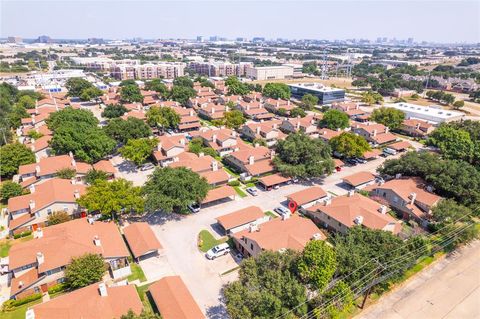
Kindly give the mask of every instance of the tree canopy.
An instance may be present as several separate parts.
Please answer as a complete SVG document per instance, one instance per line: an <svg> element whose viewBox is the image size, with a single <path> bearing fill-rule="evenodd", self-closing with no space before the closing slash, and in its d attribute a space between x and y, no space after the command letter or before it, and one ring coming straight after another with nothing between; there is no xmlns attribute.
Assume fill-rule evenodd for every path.
<svg viewBox="0 0 480 319"><path fill-rule="evenodd" d="M141 93L140 89L137 85L133 85L129 84L131 85L126 85L122 87L120 93L120 97L122 101L131 103L136 102L143 102L143 97Z"/></svg>
<svg viewBox="0 0 480 319"><path fill-rule="evenodd" d="M120 117L125 114L128 110L121 104L110 104L108 105L107 105L101 114L101 116L110 119Z"/></svg>
<svg viewBox="0 0 480 319"><path fill-rule="evenodd" d="M310 94L306 94L302 96L301 103L301 107L306 110L310 110L314 108L317 104L318 106L319 99L317 96Z"/></svg>
<svg viewBox="0 0 480 319"><path fill-rule="evenodd" d="M101 280L107 269L107 267L103 259L100 255L94 254L86 254L79 257L73 258L70 264L66 267L65 271L65 275L66 281L69 286L74 289L84 287L99 281Z"/></svg>
<svg viewBox="0 0 480 319"><path fill-rule="evenodd" d="M401 111L391 107L382 107L374 110L371 115L371 119L376 122L385 125L391 129L395 129L399 128L405 118L405 114Z"/></svg>
<svg viewBox="0 0 480 319"><path fill-rule="evenodd" d="M224 117L224 121L225 125L229 128L236 129L240 128L246 121L242 112L238 110L233 110L231 111L225 112Z"/></svg>
<svg viewBox="0 0 480 319"><path fill-rule="evenodd" d="M206 196L209 189L209 185L205 179L196 173L184 167L176 168L167 168L156 168L144 186L144 193L146 196L146 210L150 212L161 210L165 212L188 213L187 206L195 202L200 203Z"/></svg>
<svg viewBox="0 0 480 319"><path fill-rule="evenodd" d="M264 86L262 94L266 97L268 97L276 99L282 99L286 100L290 99L291 95L290 89L289 89L288 85L287 85L283 83L268 83Z"/></svg>
<svg viewBox="0 0 480 319"><path fill-rule="evenodd" d="M68 91L68 95L72 97L78 97L83 100L89 100L95 97L102 95L102 91L97 88L90 82L84 79L78 77L74 77L67 80L65 86Z"/></svg>
<svg viewBox="0 0 480 319"><path fill-rule="evenodd" d="M109 215L113 213L142 213L144 210L144 201L142 196L140 187L133 186L133 183L124 179L116 179L112 181L97 180L91 185L87 187L87 192L78 199L78 203L92 212L99 212L106 215Z"/></svg>
<svg viewBox="0 0 480 319"><path fill-rule="evenodd" d="M101 170L91 169L90 169L85 176L85 182L90 185L92 185L96 180L100 180L107 181L108 177L108 173L105 172Z"/></svg>
<svg viewBox="0 0 480 319"><path fill-rule="evenodd" d="M248 84L242 82L235 76L229 76L225 82L228 88L228 94L231 95L239 95L243 96L248 94L250 93L250 89L248 85Z"/></svg>
<svg viewBox="0 0 480 319"><path fill-rule="evenodd" d="M155 147L156 147L158 143L157 139L141 138L139 139L129 139L123 147L119 149L120 154L125 158L133 162L137 165L143 164L149 156L151 156Z"/></svg>
<svg viewBox="0 0 480 319"><path fill-rule="evenodd" d="M59 127L66 126L70 124L75 125L78 123L83 123L93 127L98 125L99 123L95 116L91 111L83 109L75 109L68 107L58 111L50 114L49 118L46 121L49 129L55 132Z"/></svg>
<svg viewBox="0 0 480 319"><path fill-rule="evenodd" d="M166 85L160 80L162 79L152 79L154 80L147 81L145 84L145 89L148 90L155 91L161 95L159 96L166 97L168 94L168 89Z"/></svg>
<svg viewBox="0 0 480 319"><path fill-rule="evenodd" d="M9 198L10 198L22 195L23 191L23 189L21 185L17 183L10 181L6 181L2 182L0 186L0 199L5 203L7 202Z"/></svg>
<svg viewBox="0 0 480 319"><path fill-rule="evenodd" d="M305 177L318 177L325 174L329 174L333 171L334 165L330 155L331 151L329 146L319 139L312 139L303 133L291 133L285 140L278 141L277 146L277 154L273 161L274 164L279 171L288 176Z"/></svg>
<svg viewBox="0 0 480 319"><path fill-rule="evenodd" d="M324 113L323 118L319 121L319 125L322 127L326 127L333 130L339 129L343 129L349 126L349 118L347 114L341 111L334 109L330 109Z"/></svg>
<svg viewBox="0 0 480 319"><path fill-rule="evenodd" d="M26 95L21 97L20 97L18 101L18 105L26 109L34 109L35 107L35 100L30 96Z"/></svg>
<svg viewBox="0 0 480 319"><path fill-rule="evenodd" d="M325 241L319 240L313 240L308 243L304 249L300 258L297 266L300 278L315 289L319 290L323 290L328 284L333 277L336 269L336 262L335 251Z"/></svg>
<svg viewBox="0 0 480 319"><path fill-rule="evenodd" d="M373 104L377 104L383 102L383 96L377 92L369 91L362 94L362 102L363 102L370 105Z"/></svg>
<svg viewBox="0 0 480 319"><path fill-rule="evenodd" d="M120 143L125 144L128 140L142 138L151 136L151 130L149 126L143 121L139 119L132 117L128 117L126 121L120 118L115 118L109 121L109 122L103 129L106 134Z"/></svg>
<svg viewBox="0 0 480 319"><path fill-rule="evenodd" d="M160 127L165 130L166 129L173 129L177 127L180 122L180 117L172 108L168 107L159 107L153 106L148 110L146 114L147 122L152 127L156 126Z"/></svg>
<svg viewBox="0 0 480 319"><path fill-rule="evenodd" d="M50 226L63 223L71 220L71 218L69 214L67 212L63 211L55 211L47 217L48 226Z"/></svg>
<svg viewBox="0 0 480 319"><path fill-rule="evenodd" d="M17 142L13 143L4 145L0 148L0 176L5 177L10 177L18 173L18 169L20 165L35 163L35 156L33 152L28 148L24 145Z"/></svg>
<svg viewBox="0 0 480 319"><path fill-rule="evenodd" d="M174 85L172 89L171 90L169 97L173 100L183 105L186 105L190 98L194 98L196 95L196 91L192 88L188 86L182 86Z"/></svg>
<svg viewBox="0 0 480 319"><path fill-rule="evenodd" d="M367 150L368 152L371 148L368 142L361 136L348 132L344 132L337 136L332 138L329 142L329 144L333 151L337 152L347 157L362 157Z"/></svg>
<svg viewBox="0 0 480 319"><path fill-rule="evenodd" d="M297 108L293 108L290 112L290 117L300 117L302 118L306 116L307 114L304 109L303 109L299 107L295 107Z"/></svg>
<svg viewBox="0 0 480 319"><path fill-rule="evenodd" d="M290 319L301 317L307 313L307 292L305 286L296 278L296 265L299 257L298 253L288 250L284 253L267 251L254 258L245 259L240 266L239 275L239 280L226 285L224 292L228 314L233 319L256 318L275 318L280 317L291 310L291 314L284 317Z"/></svg>
<svg viewBox="0 0 480 319"><path fill-rule="evenodd" d="M193 88L193 82L189 77L185 76L181 76L174 79L173 84L174 86L178 86L187 87Z"/></svg>

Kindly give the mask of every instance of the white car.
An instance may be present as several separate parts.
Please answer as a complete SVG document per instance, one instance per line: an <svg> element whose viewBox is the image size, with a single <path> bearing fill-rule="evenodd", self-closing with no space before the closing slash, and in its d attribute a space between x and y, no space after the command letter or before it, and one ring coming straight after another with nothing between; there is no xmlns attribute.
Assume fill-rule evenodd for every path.
<svg viewBox="0 0 480 319"><path fill-rule="evenodd" d="M142 165L140 168L141 171L145 171L155 168L155 165L151 163L147 163L147 164Z"/></svg>
<svg viewBox="0 0 480 319"><path fill-rule="evenodd" d="M250 187L246 189L247 192L253 196L258 196L258 191L257 189L253 187Z"/></svg>
<svg viewBox="0 0 480 319"><path fill-rule="evenodd" d="M286 208L281 206L279 207L277 207L273 210L281 216L288 215L290 212L291 211Z"/></svg>
<svg viewBox="0 0 480 319"><path fill-rule="evenodd" d="M200 205L196 203L191 203L193 204L188 205L189 210L193 213L198 213L200 210Z"/></svg>
<svg viewBox="0 0 480 319"><path fill-rule="evenodd" d="M223 255L225 255L229 253L230 252L230 248L228 244L227 243L223 243L214 247L206 252L206 258L212 260Z"/></svg>

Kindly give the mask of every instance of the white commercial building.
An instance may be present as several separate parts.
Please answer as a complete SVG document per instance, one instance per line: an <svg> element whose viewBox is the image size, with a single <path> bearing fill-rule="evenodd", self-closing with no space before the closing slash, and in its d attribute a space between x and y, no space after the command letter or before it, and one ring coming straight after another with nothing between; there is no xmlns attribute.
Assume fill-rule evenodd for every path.
<svg viewBox="0 0 480 319"><path fill-rule="evenodd" d="M246 76L251 79L260 80L280 79L293 78L294 68L290 66L266 66L264 67L247 67L246 72Z"/></svg>
<svg viewBox="0 0 480 319"><path fill-rule="evenodd" d="M386 105L388 107L392 107L405 113L405 117L408 119L418 119L427 121L431 123L436 124L447 122L460 120L465 117L465 114L461 112L443 109L439 106L422 106L414 104L400 102L402 103L397 103Z"/></svg>

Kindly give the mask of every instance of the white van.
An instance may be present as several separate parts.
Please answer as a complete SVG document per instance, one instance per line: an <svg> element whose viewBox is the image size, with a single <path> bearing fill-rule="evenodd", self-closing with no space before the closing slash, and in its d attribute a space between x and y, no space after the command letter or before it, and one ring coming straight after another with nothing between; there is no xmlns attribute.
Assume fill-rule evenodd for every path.
<svg viewBox="0 0 480 319"><path fill-rule="evenodd" d="M230 252L230 248L228 244L227 243L224 243L220 244L207 251L206 255L207 259L208 259L212 260L223 255L225 255L229 253Z"/></svg>
<svg viewBox="0 0 480 319"><path fill-rule="evenodd" d="M383 149L383 153L387 155L396 155L397 153L397 151L393 149L387 147Z"/></svg>

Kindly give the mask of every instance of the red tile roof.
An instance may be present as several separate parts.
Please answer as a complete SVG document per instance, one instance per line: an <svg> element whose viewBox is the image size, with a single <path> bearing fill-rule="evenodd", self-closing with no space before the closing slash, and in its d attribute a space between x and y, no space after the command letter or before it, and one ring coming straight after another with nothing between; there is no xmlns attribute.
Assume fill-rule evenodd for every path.
<svg viewBox="0 0 480 319"><path fill-rule="evenodd" d="M163 248L155 235L149 225L145 222L137 222L129 225L123 229L124 235L133 254L135 258L139 257L146 254Z"/></svg>
<svg viewBox="0 0 480 319"><path fill-rule="evenodd" d="M255 206L250 206L243 209L239 210L233 212L216 218L219 224L226 230L227 230L243 225L253 222L262 217L265 216L263 211L259 207Z"/></svg>

